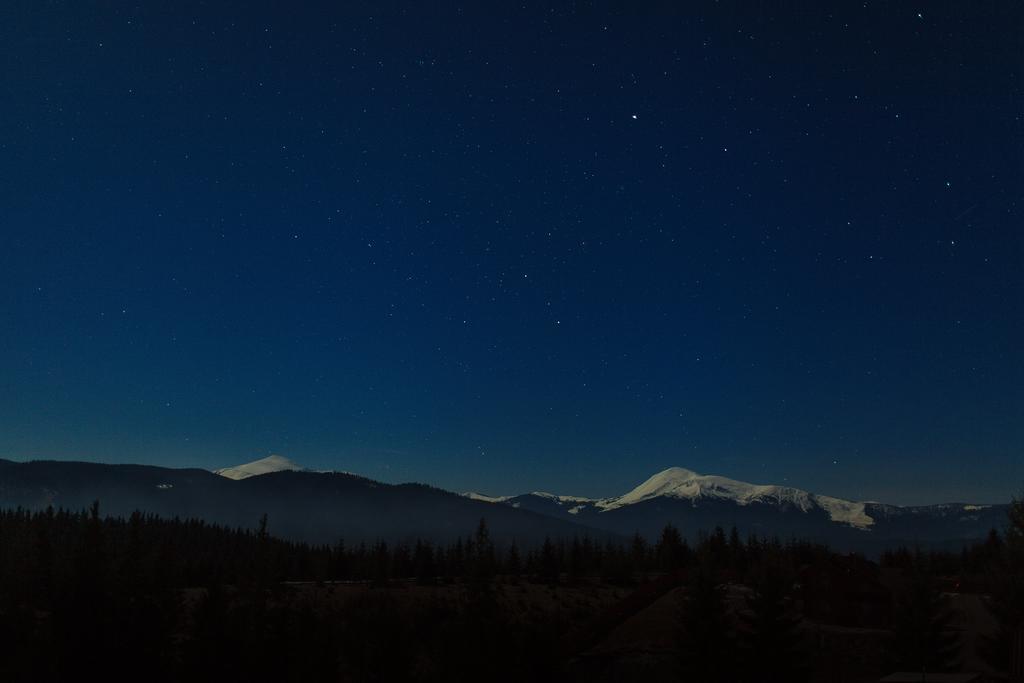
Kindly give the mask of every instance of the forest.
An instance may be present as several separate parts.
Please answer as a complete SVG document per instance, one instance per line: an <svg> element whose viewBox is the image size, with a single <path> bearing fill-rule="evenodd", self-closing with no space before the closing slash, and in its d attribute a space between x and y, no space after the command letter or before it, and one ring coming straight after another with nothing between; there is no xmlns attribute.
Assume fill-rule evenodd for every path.
<svg viewBox="0 0 1024 683"><path fill-rule="evenodd" d="M254 530L224 528L198 520L166 519L137 512L128 518L104 517L99 502L84 510L0 511L0 679L7 681L94 680L213 681L295 681L630 680L755 681L875 680L888 671L942 672L960 669L965 636L975 638L979 655L993 672L1008 671L1014 639L1024 624L1024 504L1013 504L1005 527L956 554L897 547L874 560L802 541L747 537L717 527L691 544L671 525L651 544L639 535L619 542L581 538L548 540L537 547L495 546L484 519L457 542L442 547L426 542L312 545L277 539L265 515ZM633 616L668 599L671 643L658 668L624 667L621 657L593 647ZM950 598L959 595L978 596L995 627L979 636L958 627Z"/></svg>

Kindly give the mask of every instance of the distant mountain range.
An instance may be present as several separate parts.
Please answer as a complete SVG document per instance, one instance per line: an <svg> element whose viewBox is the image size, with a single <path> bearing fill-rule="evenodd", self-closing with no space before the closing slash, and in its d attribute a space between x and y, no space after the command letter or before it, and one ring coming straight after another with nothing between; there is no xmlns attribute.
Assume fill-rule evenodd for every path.
<svg viewBox="0 0 1024 683"><path fill-rule="evenodd" d="M690 538L718 526L764 537L801 538L826 542L838 549L873 553L897 544L955 548L1005 525L1007 505L950 504L910 507L848 501L784 486L752 484L675 467L660 472L622 496L600 499L536 492L510 496L487 496L476 493L456 494L421 484L389 485L344 472L312 472L281 456L274 455L253 462L214 471L76 462L0 460L0 507L83 509L98 499L105 514L128 515L136 509L169 517L196 518L230 526L253 527L266 512L272 534L317 543L423 539L450 541L470 533L483 516L498 543L539 544L545 537L562 538L586 535L603 538L623 538L637 532L653 540L669 522Z"/></svg>
<svg viewBox="0 0 1024 683"><path fill-rule="evenodd" d="M152 466L53 461L14 462L0 459L0 507L84 509L98 499L103 514L127 517L136 509L166 517L195 518L232 527L256 528L261 515L268 514L269 532L280 537L317 543L395 541L421 539L447 542L472 534L481 518L486 518L493 538L499 543L541 544L546 536L563 537L596 533L577 523L507 506L497 507L422 484L389 485L346 473L304 471L286 458L272 457L216 473L199 469L176 469ZM603 538L610 534L598 531Z"/></svg>
<svg viewBox="0 0 1024 683"><path fill-rule="evenodd" d="M849 501L785 486L752 484L715 475L703 475L676 466L658 473L624 495L598 499L538 492L509 496L489 496L473 492L462 494L471 499L533 511L558 519L575 520L590 527L621 534L639 533L654 538L667 523L675 524L688 538L718 526L728 530L735 526L743 535L797 537L827 542L838 549L874 552L898 544L957 547L965 541L984 537L991 528L1002 529L1006 523L1007 505L986 505L957 503L910 507Z"/></svg>

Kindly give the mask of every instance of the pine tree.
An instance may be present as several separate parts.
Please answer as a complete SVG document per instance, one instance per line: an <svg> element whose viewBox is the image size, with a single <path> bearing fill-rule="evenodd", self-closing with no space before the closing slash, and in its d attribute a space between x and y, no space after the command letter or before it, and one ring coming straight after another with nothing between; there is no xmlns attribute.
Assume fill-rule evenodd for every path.
<svg viewBox="0 0 1024 683"><path fill-rule="evenodd" d="M52 507L48 507L46 511L37 518L31 580L31 595L36 604L44 608L50 608L53 599L54 584L54 556L51 538L52 530L54 523L54 511Z"/></svg>
<svg viewBox="0 0 1024 683"><path fill-rule="evenodd" d="M342 580L347 580L351 578L351 568L348 551L343 540L339 540L337 544L331 549L330 556L330 562L328 574L330 579L335 581Z"/></svg>
<svg viewBox="0 0 1024 683"><path fill-rule="evenodd" d="M388 545L385 541L380 541L374 545L371 554L371 566L370 568L371 574L370 578L375 585L386 585L389 581L391 577L391 558Z"/></svg>
<svg viewBox="0 0 1024 683"><path fill-rule="evenodd" d="M259 519L256 537L256 560L255 564L256 574L256 586L261 589L270 588L275 580L272 554L271 539L268 529L268 516L265 512Z"/></svg>
<svg viewBox="0 0 1024 683"><path fill-rule="evenodd" d="M647 541L639 532L635 532L632 539L630 547L630 558L634 568L638 571L648 571L648 559L649 549Z"/></svg>
<svg viewBox="0 0 1024 683"><path fill-rule="evenodd" d="M550 538L546 537L540 551L539 566L539 572L541 579L551 584L557 584L559 580L560 568L556 549Z"/></svg>
<svg viewBox="0 0 1024 683"><path fill-rule="evenodd" d="M425 585L435 583L438 571L433 547L430 543L417 540L414 551L413 557L413 561L415 568L415 572L418 583Z"/></svg>
<svg viewBox="0 0 1024 683"><path fill-rule="evenodd" d="M494 546L491 540L488 527L485 519L481 518L473 539L472 568L472 579L479 582L486 582L493 579L497 570L497 565Z"/></svg>
<svg viewBox="0 0 1024 683"><path fill-rule="evenodd" d="M802 638L792 600L792 582L780 566L769 563L762 566L756 575L751 593L746 600L747 613L743 617L743 628L741 638L744 652L746 680L758 683L793 683L807 679L803 665Z"/></svg>
<svg viewBox="0 0 1024 683"><path fill-rule="evenodd" d="M417 576L416 568L409 545L405 543L398 543L391 552L391 575L395 578L405 578Z"/></svg>
<svg viewBox="0 0 1024 683"><path fill-rule="evenodd" d="M682 567L685 562L685 553L683 539L677 528L671 524L667 524L664 528L655 549L655 553L658 561L660 571L670 572Z"/></svg>
<svg viewBox="0 0 1024 683"><path fill-rule="evenodd" d="M513 542L507 553L505 563L505 573L514 581L518 581L522 573L522 561L516 544Z"/></svg>
<svg viewBox="0 0 1024 683"><path fill-rule="evenodd" d="M586 567L583 546L578 538L574 536L569 553L568 573L571 581L577 581L585 575Z"/></svg>
<svg viewBox="0 0 1024 683"><path fill-rule="evenodd" d="M692 575L680 604L678 629L679 645L679 661L682 680L706 683L730 683L735 680L735 671L732 665L735 659L735 636L725 599L723 587L718 584L717 577L705 566L700 566Z"/></svg>
<svg viewBox="0 0 1024 683"><path fill-rule="evenodd" d="M465 572L466 554L464 544L461 537L456 540L454 545L450 546L446 555L447 561L446 563L448 576L454 579L462 577Z"/></svg>
<svg viewBox="0 0 1024 683"><path fill-rule="evenodd" d="M747 556L745 547L736 526L732 526L729 537L728 550L730 558L730 566L737 576L741 577L746 573L747 565Z"/></svg>
<svg viewBox="0 0 1024 683"><path fill-rule="evenodd" d="M1022 647L1024 640L1024 497L1013 501L1008 512L1008 522L1003 539L998 548L991 540L987 544L988 552L998 555L998 560L992 563L989 579L991 589L988 606L997 623L997 631L985 641L984 653L987 660L997 670L1009 673L1014 660L1013 649ZM1017 665L1024 667L1024 661ZM1018 676L1024 672L1017 671Z"/></svg>
<svg viewBox="0 0 1024 683"><path fill-rule="evenodd" d="M609 541L602 554L601 563L601 575L603 580L614 585L627 585L633 580L633 569L638 567L637 563L633 562L633 557L631 553L627 553L623 548Z"/></svg>
<svg viewBox="0 0 1024 683"><path fill-rule="evenodd" d="M958 635L950 629L954 614L947 604L928 568L924 557L918 553L909 572L908 583L898 597L893 622L893 653L896 666L901 669L924 674L948 671L954 666L958 648Z"/></svg>
<svg viewBox="0 0 1024 683"><path fill-rule="evenodd" d="M109 655L111 618L107 553L107 541L99 511L99 502L95 501L86 513L77 519L81 541L75 554L73 577L64 595L56 600L53 617L55 642L54 648L58 657L57 665L63 676L69 677L77 673L87 676L100 672Z"/></svg>

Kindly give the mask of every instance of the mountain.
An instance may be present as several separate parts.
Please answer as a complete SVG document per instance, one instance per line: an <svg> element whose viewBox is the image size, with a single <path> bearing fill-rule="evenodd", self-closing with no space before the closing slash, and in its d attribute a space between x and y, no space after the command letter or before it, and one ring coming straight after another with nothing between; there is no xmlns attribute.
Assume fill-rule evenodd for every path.
<svg viewBox="0 0 1024 683"><path fill-rule="evenodd" d="M167 517L196 518L233 527L253 528L264 513L268 515L270 532L281 537L318 543L424 539L446 542L471 533L481 518L486 518L497 543L539 544L546 537L623 537L639 532L653 541L670 522L691 538L718 526L764 537L797 538L826 542L838 549L874 553L898 544L955 548L1006 524L1007 505L950 504L909 507L843 500L786 486L754 484L674 467L658 473L623 495L605 499L536 492L513 496L459 495L421 484L386 484L343 472L312 472L279 455L215 471L75 462L0 460L0 507L84 509L98 499L105 514L124 516L138 510Z"/></svg>
<svg viewBox="0 0 1024 683"><path fill-rule="evenodd" d="M560 538L587 535L608 538L609 533L584 527L574 520L558 519L510 506L498 507L421 484L390 485L346 473L302 471L296 464L282 458L269 462L259 461L216 473L199 469L177 469L151 466L48 461L15 462L0 459L0 507L39 510L50 506L81 511L97 499L105 515L129 516L135 509L165 517L195 518L232 527L254 528L263 514L268 515L270 533L281 537L315 543L397 541L419 538L445 543L472 534L482 517L487 519L492 538L499 544L539 545L545 537ZM265 467L272 470L259 475L252 470Z"/></svg>
<svg viewBox="0 0 1024 683"><path fill-rule="evenodd" d="M239 480L272 472L289 471L305 471L302 467L281 455L270 455L270 456L248 463L241 465L214 470L214 473L234 480Z"/></svg>
<svg viewBox="0 0 1024 683"><path fill-rule="evenodd" d="M620 534L638 532L653 539L668 522L690 537L718 526L728 529L734 526L743 534L803 538L829 543L838 549L874 552L900 543L955 547L965 541L984 537L991 528L1002 528L1006 522L1006 505L949 504L909 507L850 501L785 486L749 483L718 476L701 474L677 466L658 473L623 495L609 498L590 498L536 492L512 496L486 496L478 493L464 494L478 500L532 511Z"/></svg>

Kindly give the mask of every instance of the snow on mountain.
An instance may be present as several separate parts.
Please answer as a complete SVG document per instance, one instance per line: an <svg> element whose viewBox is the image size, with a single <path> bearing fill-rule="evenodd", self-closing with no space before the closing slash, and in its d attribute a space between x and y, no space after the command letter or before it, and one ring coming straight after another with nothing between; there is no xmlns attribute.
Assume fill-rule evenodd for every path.
<svg viewBox="0 0 1024 683"><path fill-rule="evenodd" d="M540 491L536 491L526 495L545 500L560 508L566 508L566 512L573 515L578 515L581 511L589 509L599 502L595 499L577 496L563 495L559 495ZM521 503L517 501L513 501L513 506L520 507Z"/></svg>
<svg viewBox="0 0 1024 683"><path fill-rule="evenodd" d="M860 528L866 528L874 522L865 512L865 504L810 493L793 487L753 484L713 475L701 475L683 468L673 467L656 474L628 493L620 497L598 501L597 505L603 510L609 510L637 503L657 497L667 497L691 500L708 499L729 500L742 506L758 503L781 505L789 504L804 512L819 508L827 512L833 521Z"/></svg>
<svg viewBox="0 0 1024 683"><path fill-rule="evenodd" d="M678 467L672 467L656 474L629 492L621 496L602 500L598 505L603 509L613 509L661 496L682 497L691 498L699 491L689 484L700 476L693 471Z"/></svg>
<svg viewBox="0 0 1024 683"><path fill-rule="evenodd" d="M866 513L865 504L811 493L793 487L753 484L713 475L702 475L684 468L672 467L654 475L632 490L622 496L600 499L558 495L542 492L535 492L524 495L545 499L567 509L570 514L578 514L587 509L599 512L607 512L657 498L671 498L691 501L695 507L701 500L730 501L742 507L757 503L778 506L791 506L803 512L810 512L816 509L824 511L832 521L860 529L866 529L874 524L874 520ZM476 499L518 505L523 496L481 497Z"/></svg>
<svg viewBox="0 0 1024 683"><path fill-rule="evenodd" d="M566 505L570 505L574 507L568 511L573 513L579 506L596 503L596 499L575 496L559 495L539 491L535 491L525 495L543 499L562 507ZM519 503L513 500L521 496L492 496L475 492L465 492L460 495L475 500L492 503L509 503L514 507L520 507Z"/></svg>
<svg viewBox="0 0 1024 683"><path fill-rule="evenodd" d="M492 503L502 503L509 500L510 496L488 496L488 495L475 492L465 492L460 495L473 500Z"/></svg>
<svg viewBox="0 0 1024 683"><path fill-rule="evenodd" d="M272 472L287 471L304 471L303 467L280 455L270 455L270 456L245 464L214 470L214 473L230 479L239 480Z"/></svg>
<svg viewBox="0 0 1024 683"><path fill-rule="evenodd" d="M537 491L531 493L531 495L547 499L560 504L573 503L573 504L588 503L592 503L597 502L596 499L576 496L560 495L545 492Z"/></svg>
<svg viewBox="0 0 1024 683"><path fill-rule="evenodd" d="M812 495L798 489L773 485L757 485L712 475L703 475L681 468L670 468L655 475L625 495L602 502L601 508L612 509L662 496L686 499L706 498L731 500L743 506L756 502L777 503L789 503L806 512L813 507Z"/></svg>
<svg viewBox="0 0 1024 683"><path fill-rule="evenodd" d="M874 524L874 519L867 514L864 502L853 502L821 495L814 495L819 505L827 511L833 521L844 523L857 528L866 529Z"/></svg>

